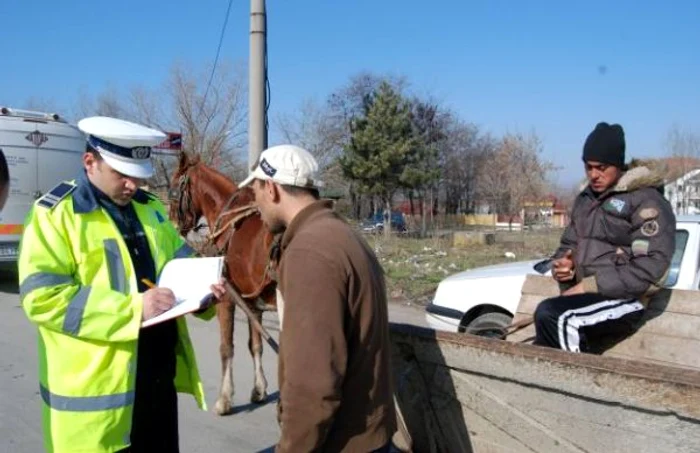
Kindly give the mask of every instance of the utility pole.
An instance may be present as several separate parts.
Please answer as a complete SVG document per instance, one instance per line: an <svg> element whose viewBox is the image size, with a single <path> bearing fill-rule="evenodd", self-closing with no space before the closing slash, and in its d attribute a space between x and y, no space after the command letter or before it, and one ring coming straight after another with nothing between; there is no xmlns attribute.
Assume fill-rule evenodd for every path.
<svg viewBox="0 0 700 453"><path fill-rule="evenodd" d="M251 0L251 6L249 72L249 168L253 167L257 161L260 154L267 146L266 109L266 84L267 80L266 69L266 13L265 0Z"/></svg>

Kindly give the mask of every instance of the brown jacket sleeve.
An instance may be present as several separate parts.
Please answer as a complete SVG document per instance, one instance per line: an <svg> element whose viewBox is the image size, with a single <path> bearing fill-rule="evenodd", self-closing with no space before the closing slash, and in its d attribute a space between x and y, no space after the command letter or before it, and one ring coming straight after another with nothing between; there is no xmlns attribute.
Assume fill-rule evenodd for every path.
<svg viewBox="0 0 700 453"><path fill-rule="evenodd" d="M290 249L285 250L285 266L280 287L285 303L283 327L280 337L280 361L284 368L280 390L281 414L281 436L276 452L313 452L321 449L333 422L334 415L340 404L342 387L346 371L347 351L344 329L347 295L345 271L313 250Z"/></svg>

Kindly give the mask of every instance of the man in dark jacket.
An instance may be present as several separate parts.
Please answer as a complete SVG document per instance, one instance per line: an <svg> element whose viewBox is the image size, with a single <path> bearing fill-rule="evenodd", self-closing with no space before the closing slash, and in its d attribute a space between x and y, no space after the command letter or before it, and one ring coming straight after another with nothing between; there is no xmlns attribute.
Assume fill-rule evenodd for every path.
<svg viewBox="0 0 700 453"><path fill-rule="evenodd" d="M575 200L569 225L564 233L552 267L553 276L559 283L562 291L561 296L544 300L537 308L535 314L536 337L535 344L557 348L573 352L598 352L603 339L622 338L631 334L642 316L649 297L663 285L666 279L675 245L675 218L670 205L661 193L663 180L645 167L627 169L625 165L625 139L622 127L616 124L599 123L586 139L583 154L588 184Z"/></svg>

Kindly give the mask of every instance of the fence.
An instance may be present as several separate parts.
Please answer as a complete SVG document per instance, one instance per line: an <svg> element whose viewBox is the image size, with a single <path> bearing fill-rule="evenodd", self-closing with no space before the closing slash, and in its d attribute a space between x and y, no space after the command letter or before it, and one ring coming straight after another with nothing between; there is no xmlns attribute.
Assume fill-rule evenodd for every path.
<svg viewBox="0 0 700 453"><path fill-rule="evenodd" d="M493 228L496 223L497 217L495 214L467 214L461 215L447 214L440 214L432 216L428 215L426 219L426 224L428 229L469 229L483 227L488 227ZM422 220L420 215L405 215L407 227L412 230L420 229L422 224Z"/></svg>
<svg viewBox="0 0 700 453"><path fill-rule="evenodd" d="M462 230L480 230L493 229L501 231L518 231L522 229L522 223L519 219L510 223L498 218L499 216L495 214L440 214L432 216L428 215L426 219L426 225L429 230L451 229ZM526 224L526 228L564 228L568 223L568 216L565 214L557 214L550 217L546 223ZM404 215L408 230L420 230L422 224L421 215Z"/></svg>

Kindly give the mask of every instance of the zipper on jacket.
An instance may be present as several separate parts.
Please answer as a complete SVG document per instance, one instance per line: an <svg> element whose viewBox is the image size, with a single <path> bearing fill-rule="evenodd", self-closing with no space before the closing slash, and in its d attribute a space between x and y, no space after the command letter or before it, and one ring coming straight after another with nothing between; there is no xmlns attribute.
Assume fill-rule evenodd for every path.
<svg viewBox="0 0 700 453"><path fill-rule="evenodd" d="M586 237L589 243L595 227L599 212L599 208L602 206L602 202L604 194L601 194L601 197L594 199L593 207L589 210L589 214L592 214L592 220ZM577 269L580 264L585 263L586 259L588 255L589 244L587 242L586 246L582 252L580 263L576 263ZM581 274L581 280L584 278ZM577 283L581 281L579 280Z"/></svg>

